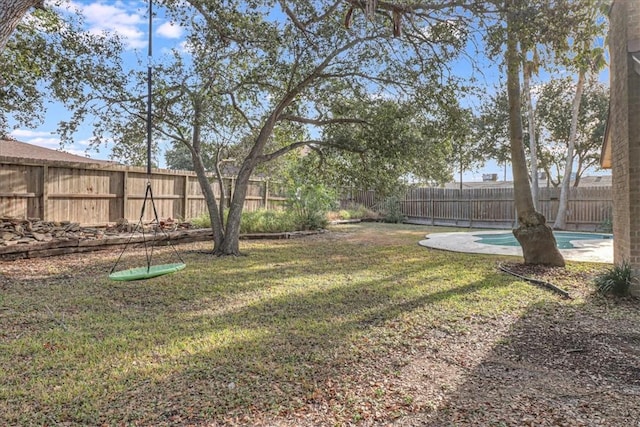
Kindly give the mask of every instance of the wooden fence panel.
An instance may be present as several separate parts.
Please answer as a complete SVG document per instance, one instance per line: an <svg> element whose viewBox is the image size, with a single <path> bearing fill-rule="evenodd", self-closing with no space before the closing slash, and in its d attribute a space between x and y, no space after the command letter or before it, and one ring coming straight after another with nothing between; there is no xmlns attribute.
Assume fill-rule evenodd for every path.
<svg viewBox="0 0 640 427"><path fill-rule="evenodd" d="M466 190L471 192L469 197L472 205L472 216L470 220L472 226L484 227L491 224L495 224L503 227L512 226L515 216L515 207L513 195L513 189L507 188L501 189L476 189Z"/></svg>
<svg viewBox="0 0 640 427"><path fill-rule="evenodd" d="M267 198L265 208L271 210L281 210L286 208L287 201L288 199L286 195L286 187L284 183L273 181L265 181Z"/></svg>
<svg viewBox="0 0 640 427"><path fill-rule="evenodd" d="M407 192L403 201L401 201L402 210L404 214L410 217L425 217L430 218L433 214L432 209L433 205L429 203L432 199L431 191L434 189L430 188L410 188Z"/></svg>
<svg viewBox="0 0 640 427"><path fill-rule="evenodd" d="M203 195L200 189L200 185L196 176L187 176L186 193L186 206L185 219L193 219L208 211L207 210L206 203ZM218 187L214 184L213 189L218 198Z"/></svg>
<svg viewBox="0 0 640 427"><path fill-rule="evenodd" d="M340 199L340 207L345 209L355 205L361 205L367 208L373 208L379 201L376 197L375 192L370 190L366 191L362 191L350 189L346 191L344 195Z"/></svg>
<svg viewBox="0 0 640 427"><path fill-rule="evenodd" d="M153 170L149 177L143 168L112 165L62 162L36 159L18 159L0 156L0 217L39 218L49 221L72 221L87 225L105 225L125 218L130 222L138 222L148 182L150 182L159 219L176 218L189 220L208 212L197 178L193 172L179 171ZM250 180L245 210L283 206L286 200L282 187L266 180ZM154 218L152 206L148 203L143 220L148 221ZM233 179L225 178L227 197L232 194ZM214 193L219 200L220 191L215 179L211 177Z"/></svg>
<svg viewBox="0 0 640 427"><path fill-rule="evenodd" d="M188 220L208 212L196 176L193 172L154 170L149 178L143 168L21 159L0 157L0 216L38 218L53 221L72 221L95 225L106 224L124 217L130 221L138 221L148 179L150 179L159 218L182 218ZM409 218L423 223L480 227L511 227L515 222L515 209L512 189L446 189L426 187L409 189L399 202L401 211ZM604 223L611 220L612 198L610 186L589 188L571 188L567 216L567 228L588 231L600 229ZM248 190L245 210L282 207L286 202L283 186L266 180L251 180ZM340 201L340 207L347 208L357 203L375 209L384 207L384 201L372 191L360 191L348 190ZM539 210L552 224L558 207L559 189L542 187L540 191ZM228 196L232 196L233 179L227 178L224 183ZM145 220L153 219L153 213L150 206L145 212ZM214 192L219 199L219 188L211 177Z"/></svg>
<svg viewBox="0 0 640 427"><path fill-rule="evenodd" d="M110 176L109 171L93 170L85 170L63 167L48 167L46 179L44 184L47 188L47 199L45 217L51 217L64 218L69 221L95 224L109 222L109 214L110 200L116 198L117 194L111 193Z"/></svg>
<svg viewBox="0 0 640 427"><path fill-rule="evenodd" d="M569 195L567 223L577 230L593 230L596 224L595 230L601 228L604 223L611 219L612 197L612 192L610 187L603 187L579 188L571 188Z"/></svg>
<svg viewBox="0 0 640 427"><path fill-rule="evenodd" d="M6 216L17 216L36 217L40 216L41 205L38 196L42 191L40 184L42 181L42 172L41 168L35 168L28 165L13 165L0 164L0 205Z"/></svg>
<svg viewBox="0 0 640 427"><path fill-rule="evenodd" d="M190 177L186 175L174 174L152 174L150 178L144 173L133 173L129 172L127 180L127 199L125 217L139 219L147 188L147 184L150 183L154 201L159 219L164 219L168 218L191 219L207 211L197 178L184 182ZM154 219L154 214L151 204L147 203L143 217L143 221L150 221ZM194 200L201 202L193 206L190 202ZM187 193L185 198L185 190Z"/></svg>
<svg viewBox="0 0 640 427"><path fill-rule="evenodd" d="M513 188L449 189L426 187L424 188L409 188L400 202L401 212L412 221L435 225L450 225L493 228L509 228L516 225L516 213ZM603 225L611 219L612 203L611 187L599 187L585 188L570 188L567 217L567 228L572 230L593 231L602 229ZM538 209L546 218L549 224L554 223L559 201L559 188L540 188ZM372 208L384 206L384 202L377 201L376 195L371 191L357 191L349 190L341 200L341 206L356 203Z"/></svg>

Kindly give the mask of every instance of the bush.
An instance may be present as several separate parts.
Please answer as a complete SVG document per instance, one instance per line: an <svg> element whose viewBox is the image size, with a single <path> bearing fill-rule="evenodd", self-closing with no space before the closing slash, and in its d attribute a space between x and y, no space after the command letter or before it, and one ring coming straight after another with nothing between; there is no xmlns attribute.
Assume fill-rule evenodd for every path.
<svg viewBox="0 0 640 427"><path fill-rule="evenodd" d="M632 270L630 266L627 262L624 262L619 265L614 266L596 277L594 281L598 292L603 295L612 294L616 296L625 296L629 295L629 291L632 279Z"/></svg>
<svg viewBox="0 0 640 427"><path fill-rule="evenodd" d="M343 209L336 211L332 211L327 213L327 217L329 221L338 220L361 219L378 219L379 215L375 212L369 209L362 205L353 205Z"/></svg>
<svg viewBox="0 0 640 427"><path fill-rule="evenodd" d="M206 212L195 218L193 218L189 221L192 226L196 228L210 228L211 226L211 221L208 213Z"/></svg>
<svg viewBox="0 0 640 427"><path fill-rule="evenodd" d="M243 211L241 219L240 230L241 233L272 233L290 231L296 230L296 225L292 214L288 212L261 209L253 212ZM211 228L211 222L208 213L204 213L198 217L191 220L190 223L196 228ZM225 211L225 218L227 217L228 211Z"/></svg>
<svg viewBox="0 0 640 427"><path fill-rule="evenodd" d="M406 219L405 215L401 212L400 199L398 196L390 196L384 201L383 206L383 221L389 223L403 223Z"/></svg>
<svg viewBox="0 0 640 427"><path fill-rule="evenodd" d="M351 211L343 209L343 210L338 211L338 215L339 219L346 220L353 219L357 219L356 216L353 215Z"/></svg>
<svg viewBox="0 0 640 427"><path fill-rule="evenodd" d="M599 228L602 232L607 233L612 233L613 231L613 223L611 219L607 218L600 223Z"/></svg>
<svg viewBox="0 0 640 427"><path fill-rule="evenodd" d="M289 204L297 229L302 230L313 230L325 228L328 222L327 214L336 204L336 196L334 192L322 185L307 184L296 188L295 192L289 195Z"/></svg>
<svg viewBox="0 0 640 427"><path fill-rule="evenodd" d="M274 233L292 231L296 229L293 217L289 212L260 209L252 212L243 212L242 216L240 229L241 233Z"/></svg>

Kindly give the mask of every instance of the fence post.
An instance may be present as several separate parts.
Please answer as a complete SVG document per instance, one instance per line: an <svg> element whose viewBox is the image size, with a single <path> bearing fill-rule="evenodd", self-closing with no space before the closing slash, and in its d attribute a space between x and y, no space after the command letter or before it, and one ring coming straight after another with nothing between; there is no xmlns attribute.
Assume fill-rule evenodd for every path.
<svg viewBox="0 0 640 427"><path fill-rule="evenodd" d="M120 218L127 219L126 216L128 201L128 171L124 169L122 179L123 186L122 193L123 197L122 204L122 209L121 213Z"/></svg>
<svg viewBox="0 0 640 427"><path fill-rule="evenodd" d="M269 194L269 181L268 179L263 181L264 185L263 207L266 210L268 210Z"/></svg>
<svg viewBox="0 0 640 427"><path fill-rule="evenodd" d="M49 218L47 218L48 206L48 166L43 164L42 169L43 167L41 186L41 219L44 221L49 221Z"/></svg>
<svg viewBox="0 0 640 427"><path fill-rule="evenodd" d="M472 228L473 226L473 197L472 192L474 191L470 189L469 192L469 203L468 201L469 209L469 228Z"/></svg>
<svg viewBox="0 0 640 427"><path fill-rule="evenodd" d="M433 186L429 188L430 205L431 221L431 225L434 226L435 224L435 205L433 192L434 192Z"/></svg>
<svg viewBox="0 0 640 427"><path fill-rule="evenodd" d="M182 217L183 221L187 221L187 215L188 197L189 181L189 177L187 174L183 175L184 179L183 192L183 202Z"/></svg>

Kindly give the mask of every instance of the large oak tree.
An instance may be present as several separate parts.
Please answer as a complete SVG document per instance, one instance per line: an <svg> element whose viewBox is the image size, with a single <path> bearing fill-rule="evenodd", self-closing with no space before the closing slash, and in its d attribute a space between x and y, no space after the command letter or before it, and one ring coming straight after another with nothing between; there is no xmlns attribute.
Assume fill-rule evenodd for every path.
<svg viewBox="0 0 640 427"><path fill-rule="evenodd" d="M154 130L157 136L180 143L189 150L208 208L214 236L214 252L220 255L239 254L240 219L251 175L263 164L305 146L318 147L332 143L327 132L346 126L369 126L360 109L350 110L339 107L346 102L366 103L372 96L435 105L446 101L451 89L457 82L446 64L461 51L466 41L465 15L456 1L440 2L427 8L410 10L412 19L403 18L404 6L390 6L378 13L372 13L359 2L298 0L294 1L245 1L164 0L163 4L170 15L188 31L186 52L177 51L154 63ZM224 145L220 142L231 140L247 142L236 163L238 168L229 205L229 213L225 222L211 187L204 162L205 150ZM139 121L143 110L143 99L120 106L120 114L102 115L98 108L84 112L102 117L97 135L119 135L120 147L127 147L123 142L140 141ZM403 37L396 37L399 25L404 25ZM277 138L282 133L296 137ZM131 146L124 151L136 152Z"/></svg>

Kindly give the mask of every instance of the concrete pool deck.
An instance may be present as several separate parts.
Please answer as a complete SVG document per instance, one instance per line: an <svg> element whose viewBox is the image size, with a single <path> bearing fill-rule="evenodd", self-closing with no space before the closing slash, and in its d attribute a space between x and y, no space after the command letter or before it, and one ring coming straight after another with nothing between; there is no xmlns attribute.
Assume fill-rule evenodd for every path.
<svg viewBox="0 0 640 427"><path fill-rule="evenodd" d="M522 249L518 246L502 246L486 244L477 242L478 238L473 236L485 234L507 233L511 234L511 230L491 230L489 231L453 232L437 233L433 233L426 235L426 239L419 242L419 245L426 247L457 252L501 255L522 256ZM595 240L575 240L570 242L576 247L572 249L559 249L565 260L588 262L613 263L613 239L599 239Z"/></svg>

